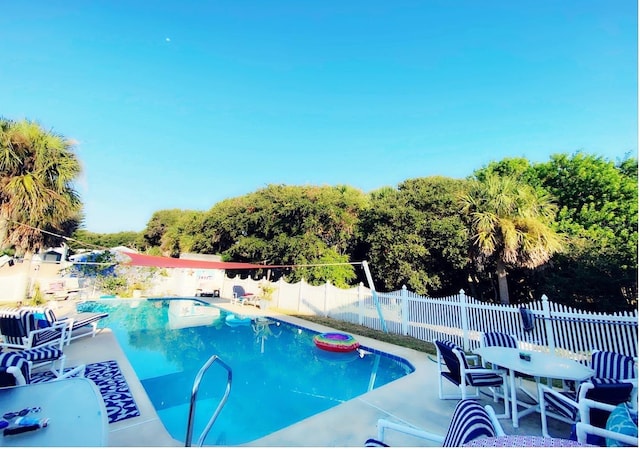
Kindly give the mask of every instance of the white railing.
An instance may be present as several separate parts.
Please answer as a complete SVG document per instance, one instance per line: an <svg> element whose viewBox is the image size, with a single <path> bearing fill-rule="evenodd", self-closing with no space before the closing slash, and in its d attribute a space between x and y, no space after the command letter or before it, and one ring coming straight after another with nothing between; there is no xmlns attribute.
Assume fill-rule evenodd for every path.
<svg viewBox="0 0 640 449"><path fill-rule="evenodd" d="M469 297L461 290L459 294L443 298L423 297L404 288L394 292L378 293L381 311L389 332L413 337L425 341L432 341L436 339L450 339L468 350L478 348L483 331L498 331L516 336L522 346L551 352L580 361L587 362L593 349L613 351L637 357L638 333L638 311L605 314L582 311L554 303L544 296L541 300L526 304L535 317L533 331L527 336L523 331L519 305L487 304ZM311 286L303 280L294 284L290 284L281 279L275 283L276 289L272 303L275 308L302 314L321 315L379 330L383 329L370 289L361 284L351 289L340 289L328 283L320 286ZM248 292L258 293L261 280L235 278L225 278L221 293L222 297L232 297L234 287L241 287Z"/></svg>

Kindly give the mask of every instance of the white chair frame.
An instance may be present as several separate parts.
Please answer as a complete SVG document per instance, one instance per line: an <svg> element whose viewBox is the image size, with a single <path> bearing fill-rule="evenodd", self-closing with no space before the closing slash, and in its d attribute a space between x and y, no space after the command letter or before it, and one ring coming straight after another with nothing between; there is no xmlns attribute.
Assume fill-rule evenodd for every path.
<svg viewBox="0 0 640 449"><path fill-rule="evenodd" d="M594 426L590 424L590 409L595 408L610 412L614 410L616 406L584 398L580 400L579 405L580 421L576 423L576 431L578 442L583 443L587 443L587 434L591 434L607 438L613 439L638 448L638 436L635 437Z"/></svg>

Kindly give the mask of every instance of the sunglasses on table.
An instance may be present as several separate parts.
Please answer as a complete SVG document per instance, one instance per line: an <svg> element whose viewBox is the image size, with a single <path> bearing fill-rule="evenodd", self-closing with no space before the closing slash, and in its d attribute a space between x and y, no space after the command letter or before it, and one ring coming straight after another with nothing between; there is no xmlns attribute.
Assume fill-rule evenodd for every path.
<svg viewBox="0 0 640 449"><path fill-rule="evenodd" d="M12 419L21 416L25 416L30 413L36 413L41 411L41 407L31 407L29 408L25 408L17 412L8 412L4 414L3 413L3 418L6 419Z"/></svg>

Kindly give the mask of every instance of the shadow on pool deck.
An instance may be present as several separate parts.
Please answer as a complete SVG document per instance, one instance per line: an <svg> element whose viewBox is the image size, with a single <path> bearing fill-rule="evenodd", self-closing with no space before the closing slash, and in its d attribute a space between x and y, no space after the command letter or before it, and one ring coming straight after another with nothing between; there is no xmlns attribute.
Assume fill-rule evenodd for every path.
<svg viewBox="0 0 640 449"><path fill-rule="evenodd" d="M361 344L405 358L415 367L415 372L349 401L252 442L242 445L256 447L280 447L339 446L362 447L367 438L376 437L376 424L379 417L405 423L432 432L444 435L457 401L439 399L437 383L438 372L434 357L424 353L355 335ZM133 394L140 411L140 416L109 425L109 446L116 447L151 446L160 447L185 445L170 436L164 427L130 364L110 330L106 329L94 338L77 339L65 350L68 360L67 366L109 360L117 360ZM509 419L500 420L507 434L520 434L541 435L540 416L535 413L521 419L519 428L514 430ZM423 446L430 442L389 430L384 441L394 446ZM328 332L331 328L292 317L279 315L268 310L269 315L321 332ZM250 306L231 305L222 299L218 304L227 309L244 315L261 315L260 309ZM569 436L569 426L550 419L550 433L554 436ZM484 404L492 404L498 413L503 413L503 403L494 403L489 397L479 399ZM455 392L453 384L445 383L446 392ZM254 404L268 413L269 404ZM250 422L242 422L242 426L251 426ZM192 439L197 442L198 433Z"/></svg>

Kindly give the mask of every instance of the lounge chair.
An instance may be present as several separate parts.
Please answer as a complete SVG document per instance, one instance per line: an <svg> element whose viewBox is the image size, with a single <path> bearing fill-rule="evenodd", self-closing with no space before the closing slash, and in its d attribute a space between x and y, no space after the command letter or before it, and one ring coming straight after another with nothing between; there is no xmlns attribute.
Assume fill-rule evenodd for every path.
<svg viewBox="0 0 640 449"><path fill-rule="evenodd" d="M38 358L37 362L37 366L42 366L46 364L50 365L49 370L55 375L54 380L62 379L77 375L83 378L86 366L82 364L65 371L65 355L59 347L53 345L30 350L13 351L0 354L0 387L7 387L27 384L31 383L31 377L32 371L36 366L33 359Z"/></svg>
<svg viewBox="0 0 640 449"><path fill-rule="evenodd" d="M437 349L439 374L438 379L439 395L440 399L465 399L468 397L478 397L480 393L480 387L486 387L493 388L498 387L502 387L503 398L505 407L505 413L499 417L508 417L510 412L508 402L507 371L499 369L490 369L484 368L480 365L476 366L469 366L468 358L471 357L477 360L477 356L467 356L462 349L453 342L436 340L435 343ZM442 378L449 380L460 389L460 395L444 395ZM467 386L475 387L475 394L471 395L467 394ZM442 371L443 361L449 371ZM494 389L494 400L498 400Z"/></svg>
<svg viewBox="0 0 640 449"><path fill-rule="evenodd" d="M434 442L443 447L459 447L477 438L486 437L504 436L505 434L491 406L487 405L483 408L476 400L467 399L459 401L455 409L447 433L443 436L380 418L377 423L377 439L370 439L365 442L365 447L388 446L384 442L386 429L392 430Z"/></svg>
<svg viewBox="0 0 640 449"><path fill-rule="evenodd" d="M233 296L232 303L239 303L242 305L255 305L259 304L259 298L255 294L245 291L244 287L237 285L233 285Z"/></svg>
<svg viewBox="0 0 640 449"><path fill-rule="evenodd" d="M29 383L31 370L47 365L56 378L63 378L78 372L81 368L74 369L72 374L64 373L65 355L62 349L67 340L68 323L63 322L39 329L27 330L36 326L33 312L25 310L8 311L4 309L0 315L0 329L3 339L0 346L14 350L0 353L0 365L4 370L4 374L9 374L15 376L16 384Z"/></svg>
<svg viewBox="0 0 640 449"><path fill-rule="evenodd" d="M34 349L54 343L67 338L68 323L64 322L56 323L52 325L40 326L35 314L31 311L22 309L2 309L0 312L0 347L11 349L23 350Z"/></svg>
<svg viewBox="0 0 640 449"><path fill-rule="evenodd" d="M67 344L76 339L86 336L94 337L98 331L98 324L101 319L108 317L108 313L104 312L78 312L60 317L57 317L54 311L48 307L24 307L21 309L33 312L39 320L43 320L40 325L45 326L44 320L49 326L53 326L63 322L68 324L69 330L67 337Z"/></svg>
<svg viewBox="0 0 640 449"><path fill-rule="evenodd" d="M632 394L637 388L637 376L635 362L633 358L625 355L607 351L594 351L592 355L591 366L595 373L593 377L587 381L580 384L577 388L559 391L540 383L538 387L541 400L540 409L543 435L548 437L547 417L551 417L570 424L574 423L580 416L579 401L586 399L592 399L597 401L614 405L619 403L628 401Z"/></svg>

